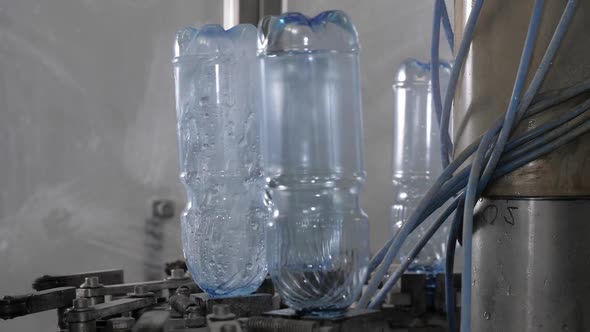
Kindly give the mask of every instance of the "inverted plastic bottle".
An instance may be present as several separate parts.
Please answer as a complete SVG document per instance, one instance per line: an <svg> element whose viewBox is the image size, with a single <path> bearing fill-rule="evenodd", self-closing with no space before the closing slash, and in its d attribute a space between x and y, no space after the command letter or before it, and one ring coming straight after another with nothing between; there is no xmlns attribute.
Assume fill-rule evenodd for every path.
<svg viewBox="0 0 590 332"><path fill-rule="evenodd" d="M307 311L344 309L354 301L359 293L366 274L369 254L367 217L359 206L359 194L365 178L363 159L363 142L359 71L359 48L356 30L346 15L340 11L327 11L311 19L297 13L284 14L279 17L267 17L259 24L259 54L263 87L261 117L264 169L272 207L272 219L268 226L268 251L269 269L275 287L287 305L297 310Z"/></svg>
<svg viewBox="0 0 590 332"><path fill-rule="evenodd" d="M201 29L187 28L179 31L176 38L175 57L175 79L181 178L187 192L188 203L181 217L181 226L183 249L187 265L196 283L212 297L240 296L252 293L259 287L267 273L264 233L264 224L269 220L268 210L263 203L264 183L262 175L259 145L259 131L255 114L259 97L259 80L256 56L256 28L251 25L239 25L227 31L217 25L205 25Z"/></svg>
<svg viewBox="0 0 590 332"><path fill-rule="evenodd" d="M430 64L421 62L415 59L406 59L399 68L393 83L394 101L394 124L392 180L394 192L394 202L391 213L391 220L394 234L396 234L410 216L442 171L440 156L439 124L432 103L431 71ZM409 269L418 272L435 272L441 269L446 249L446 236L448 229L446 222L434 235L411 265ZM436 213L411 234L400 251L399 262L404 261L414 245L426 232L428 228L437 217ZM450 68L448 63L441 62L439 71L443 97L448 83Z"/></svg>

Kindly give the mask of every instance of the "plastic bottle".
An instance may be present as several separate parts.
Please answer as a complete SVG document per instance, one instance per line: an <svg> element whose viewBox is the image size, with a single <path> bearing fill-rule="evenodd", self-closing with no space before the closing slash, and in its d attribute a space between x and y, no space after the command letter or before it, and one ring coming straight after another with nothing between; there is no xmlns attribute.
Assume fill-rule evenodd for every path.
<svg viewBox="0 0 590 332"><path fill-rule="evenodd" d="M357 33L346 14L340 11L328 11L310 19L297 12L264 18L259 25L259 54L263 87L263 104L261 116L264 171L272 205L272 219L268 226L269 269L274 285L284 302L293 309L305 311L339 310L347 307L357 298L366 274L369 254L367 217L359 206L359 192L364 182L363 144L359 70L359 50Z"/></svg>
<svg viewBox="0 0 590 332"><path fill-rule="evenodd" d="M432 103L431 74L430 64L421 62L415 59L406 59L400 67L393 82L394 102L394 123L392 177L394 193L394 202L391 213L393 233L396 234L412 213L424 195L434 183L442 171L440 156L439 124ZM427 244L409 268L417 272L435 272L441 269L446 249L446 235L448 231L446 222ZM414 245L423 235L428 227L437 217L436 213L411 234L400 252L400 262L405 259ZM451 66L447 63L441 62L440 77L442 96L444 96Z"/></svg>
<svg viewBox="0 0 590 332"><path fill-rule="evenodd" d="M256 28L251 25L239 25L227 31L217 25L206 25L200 29L188 28L178 31L175 50L175 79L181 178L187 192L188 203L181 219L182 244L187 265L196 283L212 297L238 296L252 293L259 287L267 273L264 226L269 216L263 201L264 186L259 149L259 131L256 119L257 100L259 100L259 80L256 55Z"/></svg>

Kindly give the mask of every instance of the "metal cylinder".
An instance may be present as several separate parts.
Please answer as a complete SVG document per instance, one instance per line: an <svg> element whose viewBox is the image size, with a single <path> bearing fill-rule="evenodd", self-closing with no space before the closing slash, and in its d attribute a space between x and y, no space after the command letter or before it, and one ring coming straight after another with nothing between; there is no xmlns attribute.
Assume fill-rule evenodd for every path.
<svg viewBox="0 0 590 332"><path fill-rule="evenodd" d="M590 262L590 243L587 238L590 233L590 200L518 199L499 199L485 199L479 203L474 227L472 317L472 331L534 332L555 331L590 331L590 280L588 270Z"/></svg>
<svg viewBox="0 0 590 332"><path fill-rule="evenodd" d="M475 29L473 41L458 84L453 111L453 129L456 155L486 131L495 120L503 115L507 108L516 74L534 0L497 0L485 2ZM550 197L589 196L590 190L590 146L590 135L587 135L523 167L495 182L485 194L490 195L524 197ZM587 43L587 23L590 19L590 1L578 1L577 11L542 87L541 92L568 87L590 78L590 43ZM567 1L545 1L543 16L528 76L528 86L552 36ZM529 130L571 108L576 99L551 111L524 120L516 132ZM461 40L465 23L471 11L473 1L456 0L455 24L457 40Z"/></svg>
<svg viewBox="0 0 590 332"><path fill-rule="evenodd" d="M522 167L492 184L484 194L486 198L478 204L473 237L473 284L463 286L472 288L472 331L536 331L590 331L589 306L586 299L590 297L590 281L586 266L590 261L590 241L586 240L590 225L585 218L590 212L590 135L587 134L551 153ZM476 27L472 45L460 76L453 111L453 134L456 155L486 131L497 118L502 116L507 108L531 14L534 0L497 0L485 2ZM574 85L590 77L590 43L587 43L587 23L590 19L590 1L578 1L577 12L541 89L541 93ZM563 11L566 1L545 1L543 16L527 80L527 86L540 62ZM514 133L522 133L564 113L581 101L578 97L550 111L525 119ZM473 1L455 0L455 28L457 40L461 40L465 23L472 9Z"/></svg>

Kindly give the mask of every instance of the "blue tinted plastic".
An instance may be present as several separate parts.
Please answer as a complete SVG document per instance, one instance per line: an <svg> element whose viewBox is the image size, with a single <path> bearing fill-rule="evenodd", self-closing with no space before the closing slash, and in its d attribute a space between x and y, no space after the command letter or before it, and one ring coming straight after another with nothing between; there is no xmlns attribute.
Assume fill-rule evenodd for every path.
<svg viewBox="0 0 590 332"><path fill-rule="evenodd" d="M259 147L259 133L255 112L259 95L259 84L256 56L256 27L249 25L239 25L227 31L216 25L207 25L200 29L188 28L178 31L175 50L175 76L181 179L187 190L188 204L181 218L183 248L187 264L196 283L212 297L245 295L254 292L260 285L267 274L264 238L264 224L269 220L268 211L263 202L264 182L262 175Z"/></svg>
<svg viewBox="0 0 590 332"><path fill-rule="evenodd" d="M394 79L393 87L394 97L394 123L392 179L394 192L394 202L391 213L393 232L395 235L407 220L425 194L442 172L440 152L439 125L432 104L431 69L429 64L413 59L408 59L402 63ZM417 272L433 272L441 269L446 250L446 234L448 234L448 224L444 224L423 249L409 268ZM405 260L410 251L415 244L423 235L439 214L435 213L424 223L411 234L400 252L399 261ZM439 70L443 96L446 89L450 72L450 64L441 61Z"/></svg>
<svg viewBox="0 0 590 332"><path fill-rule="evenodd" d="M367 217L359 205L359 192L364 182L362 119L360 91L358 43L357 34L348 17L340 11L328 11L310 19L300 14L293 13L262 19L259 28L259 54L263 87L263 103L261 117L264 171L272 204L272 219L268 227L269 268L275 287L288 306L299 310L339 310L347 307L355 300L361 289L367 269L369 251Z"/></svg>

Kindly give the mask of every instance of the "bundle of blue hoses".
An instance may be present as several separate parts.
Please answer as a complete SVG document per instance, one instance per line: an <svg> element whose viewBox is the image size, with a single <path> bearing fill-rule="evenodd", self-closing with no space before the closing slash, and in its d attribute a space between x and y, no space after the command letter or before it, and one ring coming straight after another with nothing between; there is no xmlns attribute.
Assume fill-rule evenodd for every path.
<svg viewBox="0 0 590 332"><path fill-rule="evenodd" d="M454 213L447 245L445 269L446 307L450 331L456 330L454 297L448 294L454 294L452 281L455 246L462 227L462 244L464 251L464 268L461 285L471 285L473 213L475 205L481 194L491 182L568 143L590 130L590 97L561 116L518 136L512 137L513 130L522 120L545 111L549 112L556 106L590 91L590 80L542 95L538 93L576 10L577 0L568 0L551 40L529 86L523 90L543 12L544 0L535 1L508 109L503 117L499 119L476 141L451 160L452 144L449 135L450 112L460 72L467 55L478 18L483 6L483 0L476 0L466 23L462 40L457 51L447 93L443 102L441 96L437 70L432 70L433 100L434 109L440 120L443 172L395 237L391 239L372 259L369 266L369 274L373 273L366 290L357 304L358 308L375 308L380 304L438 228ZM444 204L444 210L422 238L412 249L406 260L387 278L382 287L378 289L408 235ZM434 21L431 54L431 68L438 68L438 56L440 25L444 27L449 45L453 48L453 37L444 0L435 0ZM464 287L461 294L461 318L460 331L470 332L471 304L471 287Z"/></svg>

